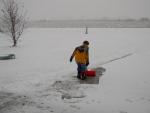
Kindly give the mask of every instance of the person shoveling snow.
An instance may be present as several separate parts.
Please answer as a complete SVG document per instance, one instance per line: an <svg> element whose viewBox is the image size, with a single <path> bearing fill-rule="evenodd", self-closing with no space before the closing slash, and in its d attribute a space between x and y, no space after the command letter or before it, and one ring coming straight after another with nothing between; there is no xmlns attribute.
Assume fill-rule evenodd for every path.
<svg viewBox="0 0 150 113"><path fill-rule="evenodd" d="M78 69L77 67L78 72L77 77L79 79L85 79L86 77L84 72L87 70L87 66L89 65L89 42L87 41L83 41L83 44L80 46L76 47L72 54L70 58L70 62L72 62L72 61L75 56L75 60L77 64L77 65Z"/></svg>

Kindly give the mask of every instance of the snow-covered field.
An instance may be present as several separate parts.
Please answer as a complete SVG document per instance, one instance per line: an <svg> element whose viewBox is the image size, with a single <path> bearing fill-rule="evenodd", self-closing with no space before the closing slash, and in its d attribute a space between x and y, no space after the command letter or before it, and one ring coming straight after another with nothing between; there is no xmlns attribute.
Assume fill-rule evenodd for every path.
<svg viewBox="0 0 150 113"><path fill-rule="evenodd" d="M146 28L93 28L89 29L89 34L84 34L86 30L82 28L76 29L78 28L32 28L25 31L21 40L17 48L10 47L11 44L6 36L0 33L0 55L11 53L15 53L17 59L5 61L0 60L0 113L72 113L142 113L150 113L150 62L150 29ZM75 47L81 44L83 40L89 40L90 44L90 63L89 68L102 67L106 69L106 71L100 79L100 83L98 85L84 84L80 84L74 76L76 75L76 63L69 63L69 58Z"/></svg>

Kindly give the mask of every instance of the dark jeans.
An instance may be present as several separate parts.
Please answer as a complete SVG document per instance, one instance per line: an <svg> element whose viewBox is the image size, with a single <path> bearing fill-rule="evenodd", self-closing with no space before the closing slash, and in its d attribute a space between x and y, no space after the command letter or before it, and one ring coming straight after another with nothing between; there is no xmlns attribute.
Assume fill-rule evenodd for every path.
<svg viewBox="0 0 150 113"><path fill-rule="evenodd" d="M78 66L77 70L78 72L78 76L80 76L82 72L83 72L87 70L87 66L84 64L82 64L78 63L77 66Z"/></svg>

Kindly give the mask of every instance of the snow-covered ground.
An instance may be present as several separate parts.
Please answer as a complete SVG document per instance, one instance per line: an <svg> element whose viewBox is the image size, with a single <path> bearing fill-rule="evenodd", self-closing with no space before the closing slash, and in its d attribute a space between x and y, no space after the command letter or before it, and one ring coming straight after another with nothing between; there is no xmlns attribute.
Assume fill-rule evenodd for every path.
<svg viewBox="0 0 150 113"><path fill-rule="evenodd" d="M44 28L34 28L25 30L17 48L10 47L11 44L6 36L0 33L0 55L11 53L15 53L17 59L5 61L0 60L0 113L51 113L49 112L58 113L133 113L150 113L150 68L150 29L146 28L89 28L89 34L84 34L86 30L82 28L76 29L78 28ZM100 79L100 83L98 85L84 84L80 84L74 76L76 75L76 63L69 63L69 58L75 47L81 44L83 40L89 40L90 44L90 64L89 68L102 67L106 69L106 71Z"/></svg>

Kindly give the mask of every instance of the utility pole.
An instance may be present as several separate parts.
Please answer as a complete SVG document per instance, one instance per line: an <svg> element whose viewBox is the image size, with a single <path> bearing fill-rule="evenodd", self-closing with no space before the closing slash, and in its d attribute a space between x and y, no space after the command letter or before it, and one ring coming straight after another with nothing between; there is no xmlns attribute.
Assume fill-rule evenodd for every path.
<svg viewBox="0 0 150 113"><path fill-rule="evenodd" d="M86 34L88 34L88 27L86 27L85 35Z"/></svg>

